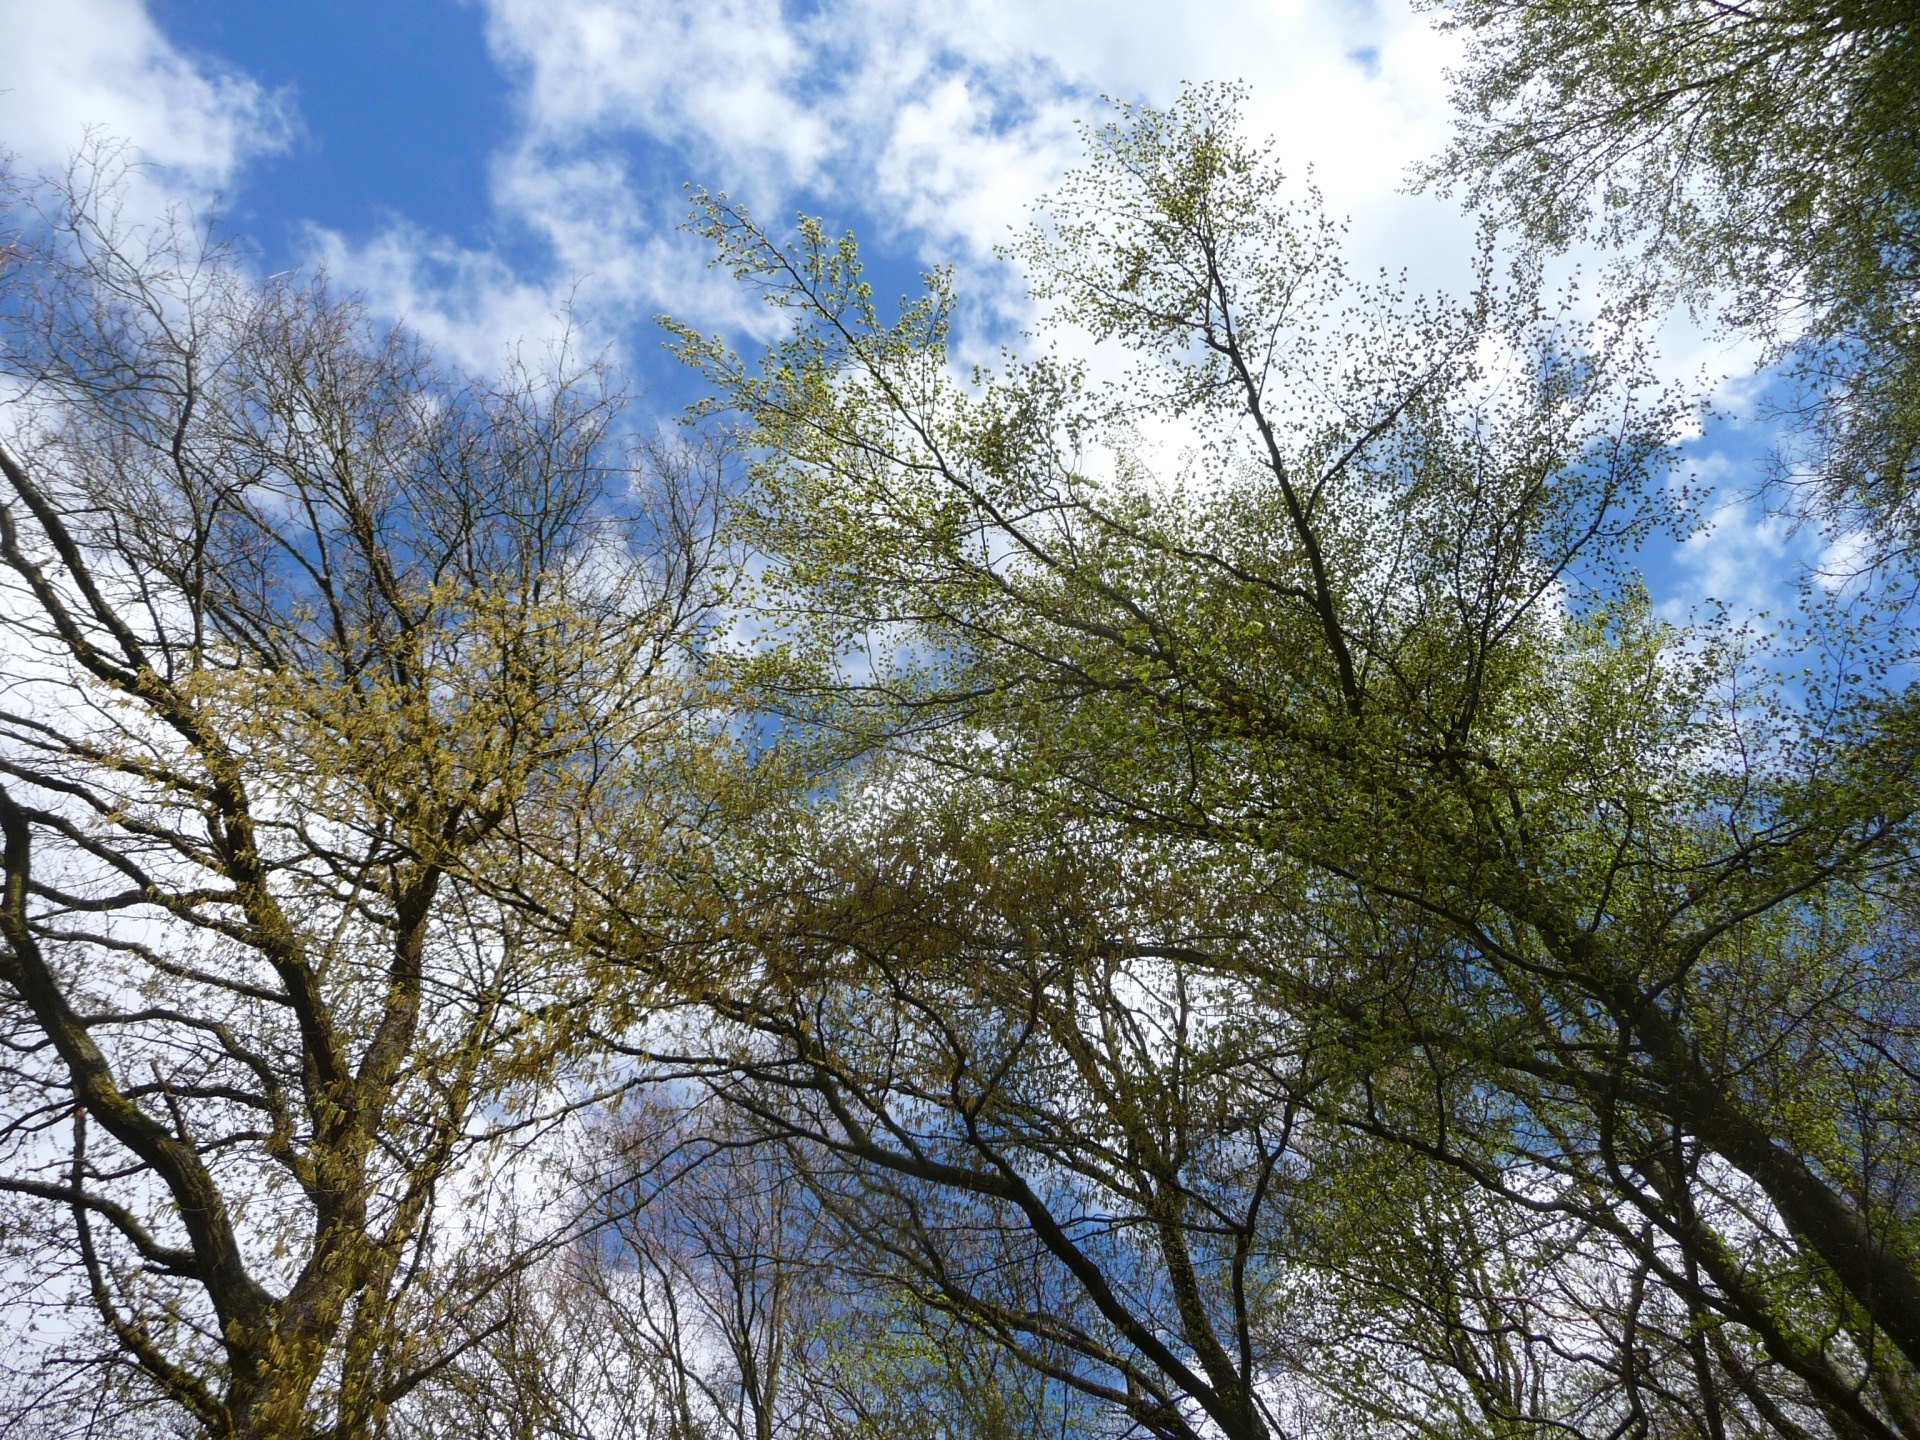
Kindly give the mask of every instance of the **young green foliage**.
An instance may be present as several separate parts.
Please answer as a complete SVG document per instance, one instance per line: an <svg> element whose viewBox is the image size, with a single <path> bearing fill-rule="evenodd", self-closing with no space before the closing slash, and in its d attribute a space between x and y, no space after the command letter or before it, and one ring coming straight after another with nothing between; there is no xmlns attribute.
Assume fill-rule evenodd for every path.
<svg viewBox="0 0 1920 1440"><path fill-rule="evenodd" d="M651 559L608 508L610 484L637 467L615 435L619 398L594 366L515 367L490 386L447 373L412 339L297 276L257 282L190 228L119 225L106 184L53 194L19 221L0 298L0 360L11 388L0 445L0 642L11 681L0 703L0 1039L0 1189L10 1233L32 1239L8 1298L15 1316L69 1300L82 1320L40 1357L23 1353L14 1398L45 1426L183 1427L211 1437L372 1436L474 1341L462 1318L524 1265L555 1217L518 1216L525 1245L498 1247L487 1232L513 1197L511 1164L579 1094L559 1076L594 984L551 920L599 857L597 818L620 803L629 894L685 808L639 812L673 758L702 745L680 651L705 606L703 534L691 482L652 515Z"/></svg>
<svg viewBox="0 0 1920 1440"><path fill-rule="evenodd" d="M1468 60L1455 78L1461 117L1453 146L1427 178L1463 189L1520 233L1552 250L1587 236L1635 255L1658 290L1706 306L1724 302L1729 325L1762 338L1798 385L1783 410L1805 427L1786 458L1821 518L1870 532L1869 565L1894 562L1888 578L1910 577L1920 445L1920 347L1913 324L1920 281L1920 20L1902 0L1667 0L1656 5L1610 0L1432 0L1444 26L1465 37Z"/></svg>
<svg viewBox="0 0 1920 1440"><path fill-rule="evenodd" d="M754 701L868 758L838 777L837 823L807 834L866 836L853 854L792 839L793 894L767 881L763 982L723 1011L767 1046L754 1072L805 1097L803 1137L868 1179L848 1190L872 1236L948 1204L1013 1247L988 1269L1037 1276L1023 1298L968 1289L959 1252L894 1240L906 1286L1019 1349L1033 1313L1091 1317L1070 1344L1117 1383L1057 1369L1152 1434L1272 1434L1282 1358L1254 1346L1256 1308L1211 1261L1180 1274L1182 1247L1236 1241L1278 1267L1313 1248L1258 1218L1238 1230L1190 1211L1201 1150L1147 1181L1112 1181L1190 1112L1152 1053L1130 1059L1140 1110L1041 1055L1073 968L1153 955L1238 992L1279 1048L1336 1035L1342 1063L1269 1083L1216 1052L1217 1084L1284 1096L1325 1133L1294 1162L1310 1170L1348 1134L1472 1181L1460 1273L1488 1273L1475 1234L1523 1234L1529 1210L1567 1217L1566 1284L1599 1262L1660 1301L1606 1300L1614 1359L1538 1395L1464 1389L1492 1434L1557 1423L1650 1425L1637 1327L1653 1327L1684 1386L1662 1423L1912 1434L1907 1388L1920 1355L1920 1264L1909 1140L1888 1123L1909 1096L1911 995L1908 874L1915 842L1913 697L1849 669L1789 688L1734 643L1661 625L1631 568L1638 538L1673 521L1662 482L1685 406L1652 386L1625 322L1578 326L1519 285L1448 305L1349 280L1313 205L1288 203L1268 159L1234 132L1231 93L1204 89L1088 132L1089 159L1018 253L1057 321L1121 349L1133 368L1107 389L1060 360L1014 361L965 382L948 364L945 277L893 327L878 319L851 245L810 226L789 250L722 201L704 211L724 261L794 318L793 335L753 368L718 342L679 332L754 461L743 534L766 560L758 601L780 644L736 656L730 678ZM1163 1242L1127 1287L1073 1245L1088 1213ZM1141 906L1129 887L1171 865L1219 886L1180 905ZM1329 1263L1349 1297L1379 1292L1367 1239ZM1041 1131L1027 1088L1061 1075ZM1244 1199L1258 1167L1209 1181ZM1461 1297L1443 1288L1418 1298L1429 1320ZM1100 1044L1127 1033L1120 1003Z"/></svg>

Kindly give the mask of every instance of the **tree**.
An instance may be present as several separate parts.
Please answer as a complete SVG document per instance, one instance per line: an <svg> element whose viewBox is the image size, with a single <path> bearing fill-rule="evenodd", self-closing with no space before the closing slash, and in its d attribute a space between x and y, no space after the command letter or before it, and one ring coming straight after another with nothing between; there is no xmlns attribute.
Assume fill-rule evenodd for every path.
<svg viewBox="0 0 1920 1440"><path fill-rule="evenodd" d="M940 796L938 782L906 772L890 779L914 799L860 807L835 825L788 898L788 926L767 939L761 982L710 1002L749 1036L715 1095L794 1147L837 1268L896 1291L955 1330L991 1341L1062 1392L1062 1406L1115 1414L1140 1433L1177 1440L1265 1435L1273 1421L1259 1383L1275 1358L1255 1339L1267 1258L1291 1195L1297 1124L1314 1084L1315 1041L1154 940L1193 897L1174 872L1137 860L1121 884L1105 883L1063 846L1002 827L971 837L958 817L973 795Z"/></svg>
<svg viewBox="0 0 1920 1440"><path fill-rule="evenodd" d="M80 1302L92 1323L58 1336L15 1396L51 1432L64 1400L88 1434L117 1412L143 1432L166 1426L217 1437L364 1436L478 1340L453 1324L555 1238L525 1203L554 1122L587 1093L557 1069L578 1029L553 1018L585 1003L592 983L527 902L587 871L596 815L617 796L632 844L684 822L666 768L692 726L679 646L701 621L707 557L699 470L625 444L610 376L562 348L491 383L462 377L313 278L251 279L235 255L178 220L142 227L118 216L111 172L80 166L65 191L29 191L13 213L3 300L6 402L0 534L7 689L0 707L0 1019L5 1047L0 1182L14 1244L28 1247L16 1303ZM647 481L666 489L638 512L620 487Z"/></svg>
<svg viewBox="0 0 1920 1440"><path fill-rule="evenodd" d="M757 367L685 328L679 338L757 459L745 533L767 558L762 605L784 642L743 658L735 683L848 759L837 786L854 834L873 834L862 805L932 817L883 869L841 861L774 902L757 970L767 988L728 1013L778 1044L760 1068L814 1097L810 1137L861 1168L895 1236L932 1191L1000 1208L990 1225L1063 1263L1075 1303L1100 1303L1092 1277L1048 1238L1055 1202L1029 1199L1039 1153L1061 1175L1128 1114L1111 1098L1016 1132L1059 1061L1001 1068L989 1040L1006 1028L1064 1045L1045 1017L1070 986L1033 966L1156 953L1229 988L1275 1046L1325 1032L1345 1062L1299 1092L1316 1156L1354 1136L1471 1182L1473 1227L1429 1229L1444 1282L1394 1293L1377 1236L1329 1251L1333 1294L1459 1318L1488 1235L1524 1236L1528 1214L1562 1224L1567 1293L1596 1295L1605 1350L1566 1359L1568 1406L1472 1386L1490 1351L1445 1359L1485 1425L1638 1432L1913 1434L1920 1300L1911 1127L1915 702L1865 634L1815 612L1802 623L1831 666L1787 682L1754 637L1660 624L1630 568L1637 539L1675 520L1660 488L1681 403L1649 387L1626 328L1574 326L1522 288L1425 306L1345 279L1326 222L1283 199L1271 164L1234 134L1230 95L1204 90L1090 133L1090 160L1019 254L1060 316L1135 359L1126 380L1101 392L1060 361L1013 362L963 385L946 364L951 295L941 277L890 326L879 319L852 245L809 222L787 247L721 198L702 212L723 260L793 317L793 334ZM1207 1342L1251 1327L1217 1268L1194 1294L1228 1320L1104 1313L1103 1365L1155 1364L1107 1397L1140 1425L1267 1434L1275 1370L1226 1344L1216 1377ZM1160 867L1217 888L1186 909L1144 914L1068 898ZM1039 832L1086 859L1072 884L1020 887L1011 837ZM1545 1338L1525 1299L1484 1286L1498 1336ZM1147 423L1190 440L1170 474L1139 435ZM1282 1265L1305 1241L1251 1233L1248 1250ZM928 915L916 899L951 873L972 885ZM1132 1183L1124 1215L1151 1230L1155 1190ZM1153 1101L1189 1113L1150 1063ZM1063 910L1084 917L1070 936L1046 930Z"/></svg>
<svg viewBox="0 0 1920 1440"><path fill-rule="evenodd" d="M700 1091L681 1088L604 1118L578 1188L598 1220L578 1240L521 1273L468 1322L487 1333L458 1363L453 1381L436 1387L428 1434L562 1437L572 1440L761 1440L769 1436L858 1440L1066 1440L1084 1433L1039 1378L1002 1350L875 1285L860 1256L838 1242L825 1212L821 1156L798 1153L789 1128L776 1135Z"/></svg>
<svg viewBox="0 0 1920 1440"><path fill-rule="evenodd" d="M1583 235L1633 247L1674 294L1727 301L1732 325L1770 341L1774 359L1792 357L1805 445L1792 461L1811 469L1817 506L1843 523L1866 527L1882 561L1912 557L1920 460L1920 349L1912 322L1920 292L1920 30L1911 6L1892 0L1686 0L1652 5L1599 0L1434 0L1443 25L1466 38L1468 59L1456 78L1460 121L1454 144L1428 178L1461 187L1533 241L1555 248Z"/></svg>

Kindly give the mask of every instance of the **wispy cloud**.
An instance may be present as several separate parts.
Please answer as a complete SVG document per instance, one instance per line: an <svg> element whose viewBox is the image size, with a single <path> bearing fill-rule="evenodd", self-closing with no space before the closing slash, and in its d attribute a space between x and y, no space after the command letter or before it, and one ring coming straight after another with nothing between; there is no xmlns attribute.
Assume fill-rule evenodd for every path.
<svg viewBox="0 0 1920 1440"><path fill-rule="evenodd" d="M246 161L284 145L292 120L286 104L252 79L174 48L137 0L0 0L0 34L6 37L4 62L0 62L0 141L25 175L44 175L62 170L89 135L125 144L149 166L136 199L184 198L199 201L231 184Z"/></svg>
<svg viewBox="0 0 1920 1440"><path fill-rule="evenodd" d="M1785 615L1797 606L1793 582L1818 555L1818 537L1795 530L1789 519L1768 513L1753 497L1753 462L1713 448L1696 460L1690 483L1710 500L1697 529L1664 556L1658 557L1658 573L1653 576L1663 618L1682 624L1719 609L1744 622L1764 624L1763 617Z"/></svg>
<svg viewBox="0 0 1920 1440"><path fill-rule="evenodd" d="M516 132L495 158L491 195L500 224L539 241L545 268L536 274L476 255L449 267L445 242L403 225L358 251L338 236L324 242L331 263L392 304L420 305L440 272L459 275L465 309L479 317L491 304L471 277L492 276L499 325L524 323L526 287L575 298L615 332L660 309L718 329L752 325L738 298L705 274L705 248L677 231L687 180L730 191L769 216L810 208L880 239L901 259L958 264L964 290L1002 326L1024 318L1020 290L991 254L1080 152L1072 122L1102 117L1101 93L1165 103L1185 80L1246 79L1252 87L1249 127L1277 135L1282 156L1296 176L1311 167L1334 209L1355 214L1363 265L1412 263L1422 284L1460 279L1470 252L1467 227L1443 204L1400 194L1408 165L1435 149L1443 135L1445 42L1419 17L1397 7L1224 0L1202 25L1170 24L1163 4L1075 1L1038 7L1006 0L828 0L806 7L750 0L483 0L489 47L515 88Z"/></svg>

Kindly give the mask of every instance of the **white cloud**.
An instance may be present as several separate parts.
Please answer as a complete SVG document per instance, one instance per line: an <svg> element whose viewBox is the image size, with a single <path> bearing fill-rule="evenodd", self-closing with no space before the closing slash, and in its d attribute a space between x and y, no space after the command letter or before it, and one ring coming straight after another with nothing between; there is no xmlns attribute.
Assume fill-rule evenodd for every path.
<svg viewBox="0 0 1920 1440"><path fill-rule="evenodd" d="M871 162L875 196L887 219L944 241L960 243L975 259L985 259L1023 217L1034 199L1057 180L1065 164L1077 153L1073 120L1086 109L1062 95L1044 98L1018 126L997 126L993 99L964 74L950 74L897 106L885 144Z"/></svg>
<svg viewBox="0 0 1920 1440"><path fill-rule="evenodd" d="M1789 519L1770 513L1752 497L1751 467L1714 450L1694 465L1694 481L1713 501L1698 529L1672 549L1670 569L1661 576L1659 613L1671 622L1685 624L1708 609L1721 608L1741 622L1757 622L1765 615L1779 616L1795 609L1794 580L1816 556L1819 540L1807 532L1796 532Z"/></svg>
<svg viewBox="0 0 1920 1440"><path fill-rule="evenodd" d="M312 231L311 257L343 288L366 295L369 304L380 313L405 316L410 326L445 358L482 374L497 368L506 350L521 338L550 336L566 326L567 297L546 284L517 276L501 258L483 251L465 250L404 224L397 224L364 246L349 246L338 234L320 229Z"/></svg>
<svg viewBox="0 0 1920 1440"><path fill-rule="evenodd" d="M474 373L491 373L514 348L548 341L570 327L579 348L636 367L635 345L647 350L659 339L648 323L662 296L704 297L685 308L731 334L770 337L772 316L726 278L706 269L703 254L671 235L610 226L621 243L605 244L609 230L596 229L599 214L576 215L556 206L540 222L561 262L530 277L489 249L463 247L398 220L367 243L354 244L335 231L311 228L308 257L343 288L361 294L378 314L401 317L444 358Z"/></svg>
<svg viewBox="0 0 1920 1440"><path fill-rule="evenodd" d="M1250 85L1248 130L1275 135L1282 160L1297 179L1311 167L1334 212L1354 215L1359 267L1411 265L1416 285L1458 284L1467 276L1472 232L1447 203L1400 194L1409 166L1442 143L1446 116L1443 69L1452 45L1406 7L1303 0L1222 0L1200 24L1176 20L1162 4L1071 1L1040 6L1009 0L828 0L804 10L772 0L483 0L488 43L515 85L519 130L494 164L493 199L500 219L548 246L550 292L574 284L613 322L665 309L702 324L736 328L749 320L737 296L706 274L704 245L676 231L687 180L727 190L773 218L809 207L897 252L903 240L921 263L957 262L963 294L1005 322L1023 316L1018 284L991 255L1080 152L1072 122L1104 118L1101 93L1165 104L1186 82L1242 78ZM397 228L362 265L338 242L330 250L335 267L396 275L400 246L424 244L417 277L390 293L419 301L428 276L447 262L441 244ZM524 277L499 271L496 303L503 324L519 323ZM467 278L494 269L479 254L452 268Z"/></svg>
<svg viewBox="0 0 1920 1440"><path fill-rule="evenodd" d="M139 0L0 0L0 34L7 38L0 64L0 140L26 175L61 171L89 135L130 145L139 158L161 169L146 176L146 199L174 194L197 199L230 183L245 160L282 144L289 120L280 101L250 79L184 56L163 37Z"/></svg>
<svg viewBox="0 0 1920 1440"><path fill-rule="evenodd" d="M1278 136L1284 160L1297 172L1313 165L1335 208L1393 202L1409 165L1436 149L1446 124L1443 67L1452 45L1404 7L1237 0L1211 7L1204 24L1174 21L1163 4L972 0L941 4L892 0L827 0L803 18L768 0L489 0L487 33L501 64L521 80L526 143L543 149L592 148L640 137L669 148L695 179L781 202L795 186L839 198L940 240L1002 234L1076 152L1069 119L1098 117L1100 93L1165 104L1184 82L1242 78L1252 87L1249 128Z"/></svg>
<svg viewBox="0 0 1920 1440"><path fill-rule="evenodd" d="M809 65L808 49L787 23L778 0L706 0L702 3L633 3L629 0L495 0L488 7L488 34L495 53L522 82L521 107L534 141L552 144L606 132L640 129L662 141L753 157L801 181L809 177L828 145L821 119L791 102L790 91Z"/></svg>

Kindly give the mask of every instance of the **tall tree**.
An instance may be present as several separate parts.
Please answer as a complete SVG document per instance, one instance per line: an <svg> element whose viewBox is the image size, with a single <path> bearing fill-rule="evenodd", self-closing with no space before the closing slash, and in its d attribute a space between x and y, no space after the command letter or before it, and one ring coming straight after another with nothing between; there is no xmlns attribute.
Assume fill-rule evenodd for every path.
<svg viewBox="0 0 1920 1440"><path fill-rule="evenodd" d="M831 1154L796 1150L792 1126L760 1126L747 1111L693 1088L663 1089L599 1127L580 1186L602 1223L496 1292L470 1322L488 1332L436 1390L423 1435L499 1434L599 1440L1062 1440L1093 1434L1082 1412L1017 1357L939 1312L911 1303L879 1279L864 1248L845 1245L832 1218Z"/></svg>
<svg viewBox="0 0 1920 1440"><path fill-rule="evenodd" d="M760 456L747 526L766 556L764 606L786 638L738 672L764 703L868 761L869 797L929 795L929 774L966 787L971 826L874 884L849 878L839 902L913 894L1018 817L1118 874L1156 850L1235 884L1236 922L1092 920L1077 954L1151 946L1243 990L1245 1010L1339 1033L1348 1069L1307 1093L1313 1120L1468 1178L1509 1235L1534 1211L1598 1237L1622 1277L1605 1403L1537 1420L1620 1434L1650 1426L1658 1373L1670 1426L1919 1434L1909 1396L1920 1352L1920 1237L1913 1232L1912 1042L1915 706L1860 635L1808 624L1837 657L1830 670L1778 683L1758 642L1659 624L1631 569L1636 540L1671 517L1661 484L1680 405L1648 385L1626 330L1575 326L1520 289L1425 305L1348 281L1317 211L1287 202L1269 160L1235 134L1230 94L1203 90L1090 133L1091 158L1020 255L1059 315L1135 360L1125 380L1101 391L1059 361L1011 363L964 386L947 365L951 296L940 279L892 325L878 317L852 245L808 224L789 247L719 200L704 215L724 260L794 317L794 335L756 367L690 330L680 340ZM881 1023L854 1020L842 1062L821 1053L826 1022L767 1008L739 1019L785 1037L784 1064L814 1067L825 1141L892 1174L919 1132L883 1121L895 1101L923 1111ZM949 1039L989 1033L918 994L942 924L873 939L854 910L770 943L769 980L803 935ZM1262 1434L1261 1376L1193 1331L1160 1343L1167 1410L1145 1384L1132 1415ZM1047 890L962 913L1019 958L1056 900ZM992 1182L1044 1242L1047 1207L1023 1208L1010 1158L983 1154L928 1182L966 1194ZM1532 1399L1497 1387L1474 1400L1490 1425L1533 1423ZM970 1092L956 1078L941 1144L969 1143ZM1000 1071L907 1046L935 1078ZM1148 424L1187 443L1169 469L1139 436ZM1463 1302L1461 1279L1423 1292L1429 1318ZM1134 1187L1127 1225L1152 1227L1151 1190ZM1640 1357L1662 1330L1680 1370ZM1062 982L1034 976L1031 1005L1048 1007ZM1459 1275L1481 1264L1462 1232ZM835 970L829 996L860 992Z"/></svg>
<svg viewBox="0 0 1920 1440"><path fill-rule="evenodd" d="M449 372L403 331L378 329L355 303L294 275L261 281L190 225L122 221L109 175L83 168L65 192L31 191L12 216L0 344L10 391L0 441L0 640L10 681L0 705L0 1031L4 1036L0 1185L13 1234L34 1236L16 1302L77 1300L92 1316L11 1391L50 1430L66 1398L89 1429L117 1409L144 1431L180 1422L214 1437L363 1436L472 1340L447 1319L507 1280L524 1255L498 1253L486 1221L516 1195L502 1164L578 1096L554 1071L568 1032L545 1017L583 999L585 979L521 900L580 871L596 811L614 794L665 834L680 812L644 804L687 708L676 649L702 615L705 557L693 471L652 477L679 488L638 521L621 520L619 488L645 469L618 437L619 392L564 351L486 383Z"/></svg>

